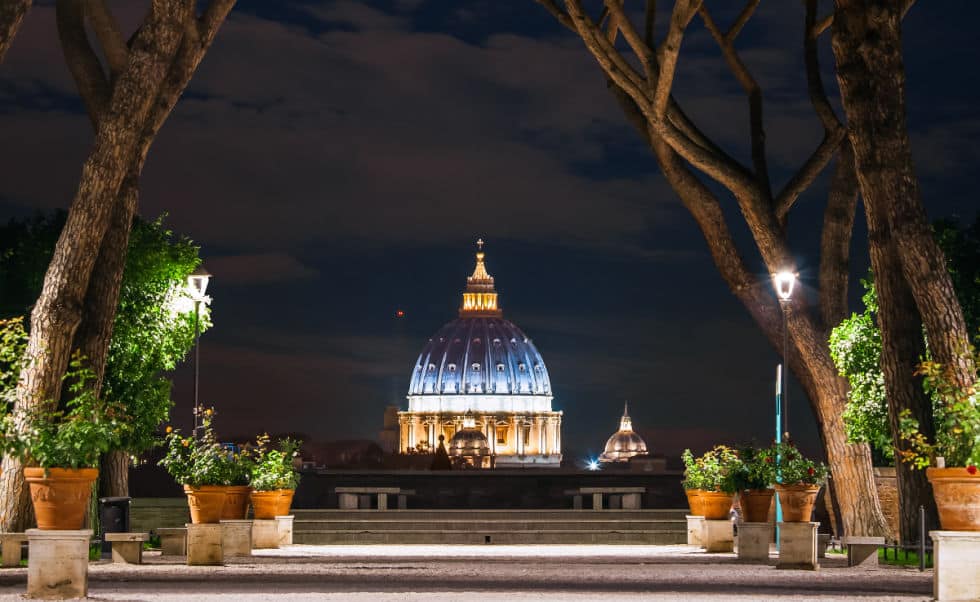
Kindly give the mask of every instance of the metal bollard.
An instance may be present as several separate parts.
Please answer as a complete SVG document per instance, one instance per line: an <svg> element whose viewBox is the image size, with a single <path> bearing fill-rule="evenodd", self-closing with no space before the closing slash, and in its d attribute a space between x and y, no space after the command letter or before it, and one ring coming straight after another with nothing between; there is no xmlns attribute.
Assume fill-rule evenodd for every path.
<svg viewBox="0 0 980 602"><path fill-rule="evenodd" d="M919 525L920 529L919 546L919 571L921 572L925 570L925 542L926 538L925 515L924 506L920 505L919 512Z"/></svg>

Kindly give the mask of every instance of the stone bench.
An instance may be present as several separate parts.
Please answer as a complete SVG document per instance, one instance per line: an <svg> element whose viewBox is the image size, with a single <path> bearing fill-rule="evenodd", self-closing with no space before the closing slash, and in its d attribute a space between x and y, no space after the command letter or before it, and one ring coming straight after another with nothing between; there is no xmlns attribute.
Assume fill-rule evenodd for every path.
<svg viewBox="0 0 980 602"><path fill-rule="evenodd" d="M6 533L0 533L0 550L2 550L2 567L6 568L15 567L19 567L22 559L22 547L28 540L26 533L10 532Z"/></svg>
<svg viewBox="0 0 980 602"><path fill-rule="evenodd" d="M142 559L143 543L149 540L149 533L104 533L104 540L111 544L112 559L114 563L133 564L142 564Z"/></svg>
<svg viewBox="0 0 980 602"><path fill-rule="evenodd" d="M843 545L847 547L847 559L849 567L861 565L874 566L878 564L878 548L884 545L885 541L884 537L845 536L842 541Z"/></svg>
<svg viewBox="0 0 980 602"><path fill-rule="evenodd" d="M154 530L155 534L160 537L161 543L161 555L171 555L182 556L186 555L187 528L179 527L169 528L158 528Z"/></svg>
<svg viewBox="0 0 980 602"><path fill-rule="evenodd" d="M597 511L604 510L603 495L608 496L609 501L608 509L641 509L642 494L646 492L646 488L642 487L581 487L576 489L565 490L565 495L573 496L573 509L579 510L583 508L583 496L592 495L592 509Z"/></svg>
<svg viewBox="0 0 980 602"><path fill-rule="evenodd" d="M415 495L415 490L405 489L394 487L336 487L335 492L339 496L339 509L368 509L375 508L380 511L388 509L388 495L397 495L397 509L407 509L407 496ZM372 504L372 496L376 496L377 504Z"/></svg>

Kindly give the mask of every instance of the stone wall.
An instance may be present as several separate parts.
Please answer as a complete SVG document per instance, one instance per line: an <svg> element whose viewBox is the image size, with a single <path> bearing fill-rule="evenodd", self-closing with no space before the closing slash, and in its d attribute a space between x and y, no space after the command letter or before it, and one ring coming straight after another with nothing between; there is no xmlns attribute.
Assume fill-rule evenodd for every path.
<svg viewBox="0 0 980 602"><path fill-rule="evenodd" d="M186 497L178 498L136 498L132 500L130 507L130 531L135 532L149 532L161 527L181 527L190 522L189 509Z"/></svg>
<svg viewBox="0 0 980 602"><path fill-rule="evenodd" d="M407 501L409 509L558 509L572 507L572 498L566 491L583 487L645 487L641 508L686 508L687 501L680 483L682 476L678 470L658 474L625 470L579 471L552 469L498 469L484 471L476 470L442 471L418 470L387 471L379 470L328 470L304 471L292 505L297 508L339 508L339 503L334 488L339 487L397 487L416 491Z"/></svg>
<svg viewBox="0 0 980 602"><path fill-rule="evenodd" d="M888 539L898 542L899 538L899 508L896 476L894 467L874 467L874 478L883 513L889 527ZM823 496L827 511L832 527L832 533L839 534L831 504L830 496Z"/></svg>

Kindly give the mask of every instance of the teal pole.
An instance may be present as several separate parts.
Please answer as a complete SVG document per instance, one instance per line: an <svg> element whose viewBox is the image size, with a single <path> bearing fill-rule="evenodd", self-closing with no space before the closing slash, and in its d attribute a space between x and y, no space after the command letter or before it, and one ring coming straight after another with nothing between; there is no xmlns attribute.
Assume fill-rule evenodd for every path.
<svg viewBox="0 0 980 602"><path fill-rule="evenodd" d="M775 439L776 443L780 443L782 439L782 394L783 388L782 384L783 380L782 368L782 364L777 364L776 394L775 417L775 425L776 435ZM777 550L779 543L779 529L778 525L782 520L781 508L777 493L775 502L776 538ZM781 481L781 476L779 467L781 459L777 454L776 463L777 471L776 478L777 483Z"/></svg>

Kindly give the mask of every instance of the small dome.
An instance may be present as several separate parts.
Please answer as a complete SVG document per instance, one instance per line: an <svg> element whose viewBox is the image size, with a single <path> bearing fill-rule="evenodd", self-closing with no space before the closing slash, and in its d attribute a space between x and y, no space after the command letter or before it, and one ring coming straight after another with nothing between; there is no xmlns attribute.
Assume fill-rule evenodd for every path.
<svg viewBox="0 0 980 602"><path fill-rule="evenodd" d="M479 430L475 428L464 428L454 434L450 443L449 455L453 457L480 457L489 455L489 446L486 436Z"/></svg>
<svg viewBox="0 0 980 602"><path fill-rule="evenodd" d="M613 434L607 441L604 452L599 457L599 462L626 462L632 457L639 455L646 455L648 452L646 444L638 434L632 430L631 419L628 414L628 407L624 407L624 414L621 420L620 430Z"/></svg>

